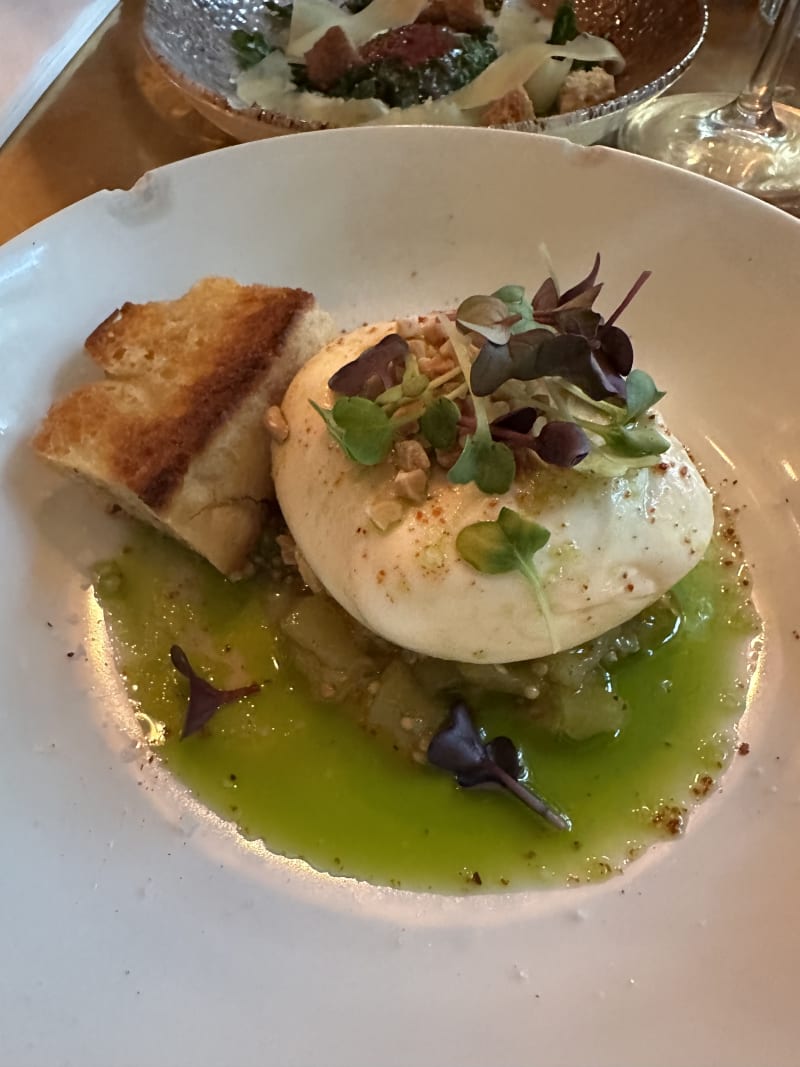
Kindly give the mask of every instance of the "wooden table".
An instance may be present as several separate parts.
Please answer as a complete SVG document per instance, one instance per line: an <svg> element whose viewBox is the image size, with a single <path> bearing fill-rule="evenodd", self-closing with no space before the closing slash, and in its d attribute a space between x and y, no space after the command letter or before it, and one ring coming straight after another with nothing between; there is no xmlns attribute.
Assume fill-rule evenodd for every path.
<svg viewBox="0 0 800 1067"><path fill-rule="evenodd" d="M231 139L199 116L147 57L140 41L140 24L144 0L124 0L94 35L0 151L0 243L73 202L103 188L128 188L148 169L233 143ZM676 88L681 92L709 88L736 91L745 80L763 46L767 30L753 0L710 0L711 23L708 37L695 62ZM784 97L794 104L800 101L792 86L800 86L800 48L796 47L787 67Z"/></svg>

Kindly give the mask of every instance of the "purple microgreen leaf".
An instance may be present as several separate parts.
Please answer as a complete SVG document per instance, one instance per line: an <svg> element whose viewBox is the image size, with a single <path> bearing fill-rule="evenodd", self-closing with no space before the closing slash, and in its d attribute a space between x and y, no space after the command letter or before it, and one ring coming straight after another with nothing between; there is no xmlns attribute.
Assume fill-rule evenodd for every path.
<svg viewBox="0 0 800 1067"><path fill-rule="evenodd" d="M598 352L602 354L602 358L605 364L616 373L625 376L630 373L633 363L633 348L629 337L621 328L612 325L604 324L597 329Z"/></svg>
<svg viewBox="0 0 800 1067"><path fill-rule="evenodd" d="M503 344L511 334L511 329L521 318L520 314L510 312L505 302L495 296L476 295L467 298L459 306L456 312L456 321L464 330L471 330L496 344Z"/></svg>
<svg viewBox="0 0 800 1067"><path fill-rule="evenodd" d="M545 313L553 310L558 306L559 296L557 287L552 277L548 276L534 295L532 299L532 307L536 318L538 318L540 313Z"/></svg>
<svg viewBox="0 0 800 1067"><path fill-rule="evenodd" d="M556 828L562 830L571 830L571 821L521 781L526 772L513 741L505 737L498 737L485 744L481 734L475 727L469 708L462 700L453 705L446 721L433 737L428 747L427 756L431 764L454 775L458 784L463 788L485 785L499 786L510 792Z"/></svg>
<svg viewBox="0 0 800 1067"><path fill-rule="evenodd" d="M357 396L362 394L371 379L378 378L384 390L396 384L393 375L394 366L397 361L404 360L409 351L408 342L397 333L388 335L376 344L368 348L354 360L340 368L328 381L328 385L331 390L345 396Z"/></svg>
<svg viewBox="0 0 800 1067"><path fill-rule="evenodd" d="M470 389L475 396L488 396L495 392L500 386L514 376L514 368L510 350L507 343L498 345L488 340L482 347L472 366L470 377Z"/></svg>
<svg viewBox="0 0 800 1067"><path fill-rule="evenodd" d="M562 312L568 310L591 310L593 304L603 287L603 283L600 283L581 292L574 296L568 301L564 295L560 298L557 311Z"/></svg>
<svg viewBox="0 0 800 1067"><path fill-rule="evenodd" d="M560 295L552 277L548 277L542 284L533 299L532 304L535 320L544 324L554 324L554 316L560 311L569 309L586 310L590 309L602 288L602 283L595 283L600 264L599 252L595 258L591 271L586 277Z"/></svg>
<svg viewBox="0 0 800 1067"><path fill-rule="evenodd" d="M486 341L472 366L470 385L475 396L489 396L510 379L529 381L544 377L562 377L580 388L590 397L597 400L612 396L625 399L625 380L613 367L606 366L602 350L598 344L597 354L593 351L591 341L578 332L553 335L548 330L536 329L511 336L505 345L499 346ZM588 320L579 320L585 327L589 328ZM585 313L569 312L571 316Z"/></svg>
<svg viewBox="0 0 800 1067"><path fill-rule="evenodd" d="M181 735L181 740L199 731L213 716L220 708L241 698L257 693L261 687L258 683L230 690L220 690L196 673L183 649L177 645L170 647L170 657L175 669L189 680L189 699Z"/></svg>
<svg viewBox="0 0 800 1067"><path fill-rule="evenodd" d="M652 271L646 270L641 274L620 304L611 315L607 321L607 325L612 326L617 319L628 306L635 296L651 275Z"/></svg>
<svg viewBox="0 0 800 1067"><path fill-rule="evenodd" d="M514 779L519 780L523 777L525 770L521 761L520 754L514 742L506 736L499 736L485 743L486 752L490 759Z"/></svg>
<svg viewBox="0 0 800 1067"><path fill-rule="evenodd" d="M592 289L597 289L598 293L601 286L596 286L596 281L600 266L600 253L598 252L595 257L592 268L587 276L575 285L560 295L559 304L563 305Z"/></svg>
<svg viewBox="0 0 800 1067"><path fill-rule="evenodd" d="M540 349L537 368L539 376L560 377L578 387L592 399L601 400L610 397L625 397L625 382L622 376L605 366L601 353L593 351L591 344L586 338L575 334L564 334L555 337Z"/></svg>
<svg viewBox="0 0 800 1067"><path fill-rule="evenodd" d="M526 406L509 413L493 421L489 427L495 439L503 441L513 448L528 449L538 454L543 462L564 468L570 468L581 462L592 448L589 439L582 428L571 422L555 420L547 422L536 437L531 432L538 416L536 409Z"/></svg>
<svg viewBox="0 0 800 1067"><path fill-rule="evenodd" d="M585 431L573 423L564 421L552 421L545 424L535 440L535 450L543 461L552 465L564 468L573 467L582 461L590 453L591 445Z"/></svg>
<svg viewBox="0 0 800 1067"><path fill-rule="evenodd" d="M569 308L559 309L551 315L550 320L559 333L580 336L592 341L596 337L597 331L603 320L599 314L588 308Z"/></svg>
<svg viewBox="0 0 800 1067"><path fill-rule="evenodd" d="M486 751L482 740L474 725L467 705L459 701L452 706L447 722L432 738L427 749L427 756L430 763L457 776L470 770L481 763L486 757Z"/></svg>
<svg viewBox="0 0 800 1067"><path fill-rule="evenodd" d="M483 345L473 364L470 379L470 388L476 396L489 396L509 379L532 380L543 375L537 372L537 362L539 350L546 343L555 340L554 336L550 331L542 329L533 329L511 336L505 345L497 345L488 341Z"/></svg>
<svg viewBox="0 0 800 1067"><path fill-rule="evenodd" d="M504 415L497 418L490 425L491 430L511 431L516 434L529 435L539 414L535 408L528 406L513 410Z"/></svg>

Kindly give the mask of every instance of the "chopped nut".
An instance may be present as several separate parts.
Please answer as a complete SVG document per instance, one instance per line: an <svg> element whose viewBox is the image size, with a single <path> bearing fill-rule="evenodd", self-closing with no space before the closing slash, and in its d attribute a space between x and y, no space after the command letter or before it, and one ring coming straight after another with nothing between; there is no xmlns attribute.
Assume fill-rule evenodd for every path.
<svg viewBox="0 0 800 1067"><path fill-rule="evenodd" d="M408 339L409 350L410 354L418 360L425 358L428 354L428 346L425 340L419 337Z"/></svg>
<svg viewBox="0 0 800 1067"><path fill-rule="evenodd" d="M286 566L296 567L306 585L313 593L323 593L323 587L298 548L293 538L288 534L281 534L276 537L276 543L279 548L282 561Z"/></svg>
<svg viewBox="0 0 800 1067"><path fill-rule="evenodd" d="M285 565L295 567L297 566L297 552L296 545L293 538L288 534L281 534L276 537L276 542L280 550L281 560Z"/></svg>
<svg viewBox="0 0 800 1067"><path fill-rule="evenodd" d="M431 379L436 378L450 371L455 365L453 361L445 357L440 352L435 352L431 354L418 358L418 365L421 372Z"/></svg>
<svg viewBox="0 0 800 1067"><path fill-rule="evenodd" d="M430 460L425 450L419 442L414 440L401 440L395 446L396 463L401 471L426 470L430 469Z"/></svg>
<svg viewBox="0 0 800 1067"><path fill-rule="evenodd" d="M427 496L427 475L424 469L417 468L412 470L401 470L395 477L393 484L394 490L399 497L418 503L424 501Z"/></svg>
<svg viewBox="0 0 800 1067"><path fill-rule="evenodd" d="M413 318L405 318L396 320L396 333L405 339L409 340L413 338L418 338L420 334L420 324L419 319Z"/></svg>
<svg viewBox="0 0 800 1067"><path fill-rule="evenodd" d="M264 424L271 438L279 443L286 441L289 435L289 427L281 409L278 405L272 405L267 410L264 417Z"/></svg>
<svg viewBox="0 0 800 1067"><path fill-rule="evenodd" d="M313 593L320 593L324 592L324 587L315 574L299 549L295 545L295 553L298 569L302 579L308 588Z"/></svg>
<svg viewBox="0 0 800 1067"><path fill-rule="evenodd" d="M444 341L448 339L447 333L436 316L430 316L421 323L422 327L422 335L428 342L438 348Z"/></svg>
<svg viewBox="0 0 800 1067"><path fill-rule="evenodd" d="M379 497L367 505L366 510L369 520L382 532L401 520L404 512L404 506L398 497Z"/></svg>

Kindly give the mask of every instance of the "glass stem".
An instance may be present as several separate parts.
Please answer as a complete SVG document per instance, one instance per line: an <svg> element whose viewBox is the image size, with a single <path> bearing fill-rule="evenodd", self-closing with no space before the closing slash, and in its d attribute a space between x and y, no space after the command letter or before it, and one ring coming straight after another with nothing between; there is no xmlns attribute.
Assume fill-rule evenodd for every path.
<svg viewBox="0 0 800 1067"><path fill-rule="evenodd" d="M722 110L718 115L724 122L757 132L777 136L785 132L785 127L775 115L772 105L776 85L800 28L800 0L784 0L776 21L761 57L746 87L735 101Z"/></svg>

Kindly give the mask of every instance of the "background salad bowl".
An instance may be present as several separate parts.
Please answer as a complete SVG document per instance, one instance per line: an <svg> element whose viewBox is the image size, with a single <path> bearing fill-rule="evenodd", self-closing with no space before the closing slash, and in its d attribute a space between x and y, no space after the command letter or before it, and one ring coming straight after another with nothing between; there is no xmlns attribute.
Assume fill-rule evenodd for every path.
<svg viewBox="0 0 800 1067"><path fill-rule="evenodd" d="M631 109L667 90L686 71L703 42L707 25L707 9L702 0L576 0L574 5L580 29L612 41L625 58L626 69L617 79L618 95L611 101L511 126L525 132L542 132L563 137L580 144L592 144L613 136ZM246 104L236 93L235 80L240 71L230 37L234 30L263 30L263 3L259 0L247 0L234 4L221 0L148 0L144 23L144 43L157 64L206 118L238 140L244 141L318 128L308 122ZM559 0L545 0L536 6L548 17L554 16Z"/></svg>
<svg viewBox="0 0 800 1067"><path fill-rule="evenodd" d="M6 958L0 1012L4 1059L21 1067L60 1062L105 1067L275 1063L392 1067L410 1063L635 1067L796 1063L796 971L800 933L793 919L800 868L800 747L798 634L800 626L797 364L791 350L800 267L800 224L766 205L695 176L606 149L491 130L405 128L335 131L237 146L154 171L129 191L100 192L0 247L0 325L4 378L0 400L2 748L0 934ZM326 875L244 839L200 806L147 751L112 663L91 586L91 565L118 544L122 527L87 491L44 467L29 442L51 399L87 375L81 350L86 335L122 302L177 297L202 275L307 287L344 327L433 307L510 279L533 285L542 278L539 243L545 243L564 278L580 277L599 248L608 293L622 293L644 268L654 273L624 316L639 358L665 389L664 414L737 516L765 628L764 653L739 737L748 744L678 838L660 843L620 874L589 886L449 896L392 889Z"/></svg>

